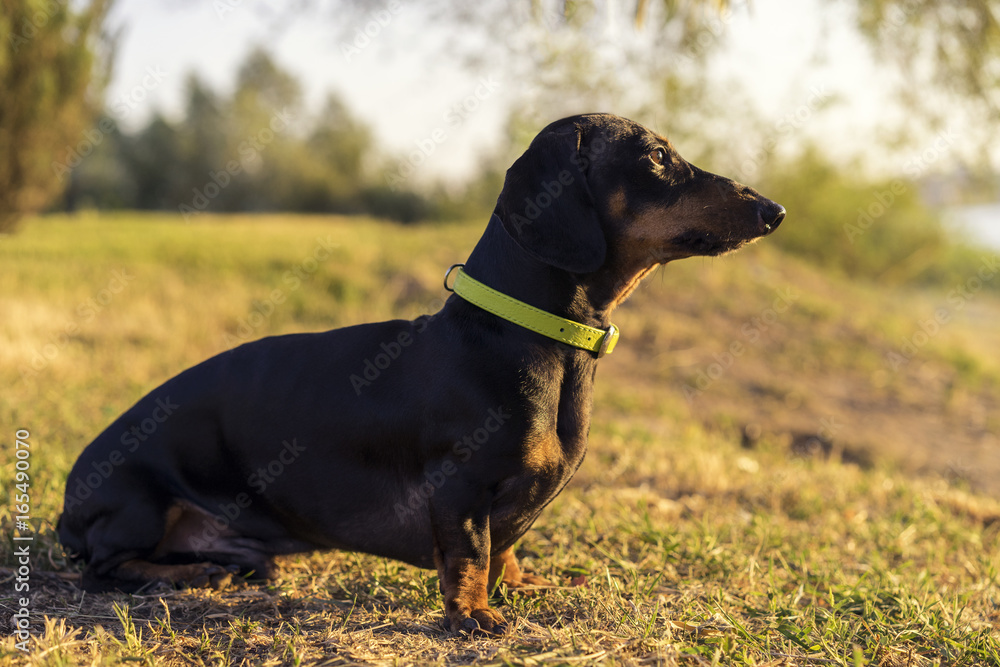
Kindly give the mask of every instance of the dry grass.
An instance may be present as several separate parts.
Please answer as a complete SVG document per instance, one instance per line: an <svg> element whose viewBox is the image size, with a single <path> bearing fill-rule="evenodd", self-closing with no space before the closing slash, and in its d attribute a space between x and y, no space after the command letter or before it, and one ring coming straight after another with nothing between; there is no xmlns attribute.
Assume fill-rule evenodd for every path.
<svg viewBox="0 0 1000 667"><path fill-rule="evenodd" d="M590 454L575 479L519 544L524 565L564 585L531 598L503 594L495 603L515 626L507 637L486 640L452 636L440 630L441 602L435 573L370 556L335 552L286 558L276 583L221 591L171 591L153 595L83 595L52 535L66 474L77 453L100 429L147 390L188 366L231 345L254 312L264 312L274 289L284 296L249 337L414 315L436 309L443 268L464 258L480 233L479 225L403 228L366 221L303 217L216 218L188 226L171 217L119 217L34 220L21 235L0 242L0 423L7 443L19 427L32 432L32 652L25 657L8 635L0 645L0 664L478 664L1000 665L1000 504L997 498L1000 365L996 299L979 293L899 371L884 360L947 295L931 293L891 294L829 278L763 245L725 260L688 260L659 273L615 318L624 331L621 346L601 365ZM746 345L722 373L689 401L687 391L737 341ZM832 444L828 456L792 456L796 434L813 434ZM1 573L0 624L8 630L15 605L11 575ZM765 330L754 324L789 286L798 294ZM326 236L337 247L313 268L307 259ZM12 450L5 447L0 480L12 488ZM4 541L0 554L7 568L16 566L12 541ZM111 282L118 269L133 277L114 295ZM0 509L4 535L13 535L12 512ZM285 280L298 266L301 282Z"/></svg>

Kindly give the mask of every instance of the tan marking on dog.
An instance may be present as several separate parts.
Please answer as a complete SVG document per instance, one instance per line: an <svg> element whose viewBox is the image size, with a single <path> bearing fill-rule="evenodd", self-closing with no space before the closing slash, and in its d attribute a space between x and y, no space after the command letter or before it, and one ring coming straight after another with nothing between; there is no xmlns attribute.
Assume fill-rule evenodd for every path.
<svg viewBox="0 0 1000 667"><path fill-rule="evenodd" d="M611 308L615 309L630 296L633 291L637 288L644 278L656 268L657 263L645 269L641 270L632 280L622 286L620 290L611 303Z"/></svg>
<svg viewBox="0 0 1000 667"><path fill-rule="evenodd" d="M627 267L621 274L629 278L615 287L615 292L610 303L610 308L615 309L630 296L646 276L667 259L664 252L649 250L659 244L665 244L667 239L679 234L685 229L683 222L667 210L656 207L647 207L633 216L628 225L624 243L620 246L616 260L616 266Z"/></svg>
<svg viewBox="0 0 1000 667"><path fill-rule="evenodd" d="M211 551L212 544L216 538L238 535L235 531L228 528L221 529L215 525L215 517L190 503L183 501L178 501L167 510L163 536L150 557L154 561L162 558L171 553L190 553L196 551Z"/></svg>
<svg viewBox="0 0 1000 667"><path fill-rule="evenodd" d="M524 448L522 460L527 468L542 474L552 469L562 457L562 444L557 434L552 430L548 430L539 437L530 439Z"/></svg>
<svg viewBox="0 0 1000 667"><path fill-rule="evenodd" d="M492 555L490 561L488 590L492 591L496 586L498 578L502 578L502 583L510 587L516 587L521 584L522 574L511 547L502 552Z"/></svg>
<svg viewBox="0 0 1000 667"><path fill-rule="evenodd" d="M113 571L113 576L124 581L146 582L159 581L182 586L198 588L213 588L224 587L231 579L231 574L210 563L178 564L159 564L140 559L133 559L122 563Z"/></svg>
<svg viewBox="0 0 1000 667"><path fill-rule="evenodd" d="M623 219L627 217L628 213L628 202L626 193L624 188L619 188L608 197L607 202L608 202L607 209L608 214L617 219Z"/></svg>
<svg viewBox="0 0 1000 667"><path fill-rule="evenodd" d="M492 555L490 561L488 590L492 591L496 586L498 579L507 587L513 589L521 589L527 587L537 587L554 586L551 582L541 577L523 572L520 568L514 554L513 546L503 551ZM530 595L530 591L521 594Z"/></svg>

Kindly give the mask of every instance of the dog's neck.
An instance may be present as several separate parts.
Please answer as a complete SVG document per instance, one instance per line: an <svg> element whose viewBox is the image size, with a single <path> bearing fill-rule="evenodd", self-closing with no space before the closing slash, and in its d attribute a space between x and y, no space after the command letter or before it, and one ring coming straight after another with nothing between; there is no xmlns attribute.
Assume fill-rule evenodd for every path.
<svg viewBox="0 0 1000 667"><path fill-rule="evenodd" d="M465 264L465 269L471 276L506 295L555 315L605 330L609 325L612 312L653 267L618 267L614 255L609 255L608 262L596 272L584 275L571 274L535 258L517 244L503 228L498 218L494 216Z"/></svg>

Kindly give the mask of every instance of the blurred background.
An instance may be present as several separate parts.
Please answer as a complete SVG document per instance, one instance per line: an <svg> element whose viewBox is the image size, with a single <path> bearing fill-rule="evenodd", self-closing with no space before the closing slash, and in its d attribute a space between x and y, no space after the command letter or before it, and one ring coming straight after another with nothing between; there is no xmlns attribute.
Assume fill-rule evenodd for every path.
<svg viewBox="0 0 1000 667"><path fill-rule="evenodd" d="M651 0L612 1L304 0L2 0L0 70L0 255L4 260L0 376L14 390L1 407L4 419L51 416L53 433L74 453L107 421L157 382L232 344L271 333L324 328L433 310L441 295L439 270L467 255L496 200L506 168L543 126L566 115L603 110L632 118L668 136L683 156L700 166L751 185L789 210L780 232L732 260L690 260L668 270L628 303L621 318L625 335L604 404L627 418L658 413L667 431L694 418L751 448L771 439L789 451L865 464L884 454L958 483L1000 492L1000 278L1000 112L1000 5L992 0ZM326 263L309 259L316 240L331 232L338 251ZM279 305L265 298L277 287L287 288Z"/></svg>
<svg viewBox="0 0 1000 667"><path fill-rule="evenodd" d="M1000 33L997 4L986 0L764 0L524 1L479 3L473 8L455 0L404 2L219 0L5 1L0 30L6 41L0 72L4 93L0 109L0 228L9 229L21 215L45 211L132 209L186 212L269 211L367 213L404 222L480 216L492 206L506 167L542 125L568 114L602 110L632 117L668 135L688 159L769 190L811 223L787 231L776 241L805 252L807 244L841 249L824 260L874 272L861 247L849 243L843 224L860 220L877 192L902 178L901 193L870 232L879 245L897 235L889 229L906 216L910 239L895 238L903 255L934 239L933 219L949 218L978 239L1000 244L992 204L1000 197L997 146ZM234 159L241 173L212 197L203 190ZM281 129L268 131L276 114L282 114Z"/></svg>

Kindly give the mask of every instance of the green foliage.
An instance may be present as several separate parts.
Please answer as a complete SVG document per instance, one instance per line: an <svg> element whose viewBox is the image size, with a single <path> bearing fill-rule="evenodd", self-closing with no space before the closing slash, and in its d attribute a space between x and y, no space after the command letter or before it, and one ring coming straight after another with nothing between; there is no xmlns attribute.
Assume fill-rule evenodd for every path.
<svg viewBox="0 0 1000 667"><path fill-rule="evenodd" d="M64 186L61 175L53 172L56 156L78 142L91 119L92 107L90 100L103 86L103 80L94 80L95 62L102 53L97 42L103 20L112 0L91 0L78 10L71 9L68 0L3 0L0 15L0 33L6 42L0 52L0 160L0 232L12 228L21 216L41 210L59 194Z"/></svg>
<svg viewBox="0 0 1000 667"><path fill-rule="evenodd" d="M124 208L180 212L190 219L206 212L268 211L281 210L315 213L365 213L406 223L448 214L449 208L411 190L388 188L377 173L375 141L371 129L353 114L342 99L331 93L318 117L309 117L302 108L300 82L281 69L262 48L250 52L240 69L232 96L221 96L206 86L193 72L187 79L187 110L181 122L171 122L155 114L146 127L134 134L120 134L109 116L99 122L108 128L103 141L73 172L62 208Z"/></svg>
<svg viewBox="0 0 1000 667"><path fill-rule="evenodd" d="M1000 55L1000 15L994 0L857 0L857 23L859 30L875 48L879 55L894 58L907 78L904 93L911 108L927 112L935 107L926 90L927 82L942 92L959 95L963 105L985 108L993 117L994 125L999 92L994 68Z"/></svg>
<svg viewBox="0 0 1000 667"><path fill-rule="evenodd" d="M785 206L788 219L770 241L821 266L837 269L852 277L892 284L945 284L956 280L969 271L967 263L971 254L943 225L939 213L922 201L917 185L904 179L872 180L853 175L846 168L834 165L815 148L808 148L796 156L773 165L760 189L769 197Z"/></svg>

